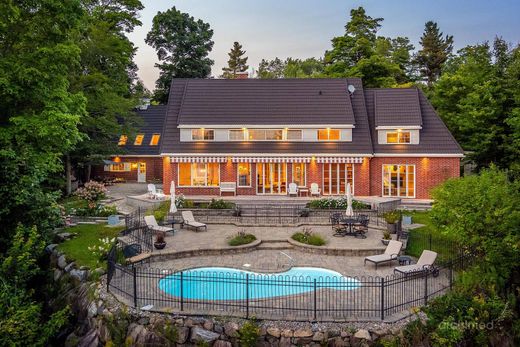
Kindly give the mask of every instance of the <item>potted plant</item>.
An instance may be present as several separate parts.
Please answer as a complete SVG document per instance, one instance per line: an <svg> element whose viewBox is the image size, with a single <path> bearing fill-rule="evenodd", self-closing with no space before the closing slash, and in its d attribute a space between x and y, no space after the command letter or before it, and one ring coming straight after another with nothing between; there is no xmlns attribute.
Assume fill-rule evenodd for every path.
<svg viewBox="0 0 520 347"><path fill-rule="evenodd" d="M384 245L388 245L390 240L392 239L390 232L388 230L383 232L383 236L381 240Z"/></svg>
<svg viewBox="0 0 520 347"><path fill-rule="evenodd" d="M392 211L387 212L384 214L384 218L387 224L387 230L391 233L396 233L398 228L398 224L401 218L401 214L398 210L394 210Z"/></svg>
<svg viewBox="0 0 520 347"><path fill-rule="evenodd" d="M166 245L165 239L166 233L163 231L156 231L155 236L154 247L159 250L164 249Z"/></svg>

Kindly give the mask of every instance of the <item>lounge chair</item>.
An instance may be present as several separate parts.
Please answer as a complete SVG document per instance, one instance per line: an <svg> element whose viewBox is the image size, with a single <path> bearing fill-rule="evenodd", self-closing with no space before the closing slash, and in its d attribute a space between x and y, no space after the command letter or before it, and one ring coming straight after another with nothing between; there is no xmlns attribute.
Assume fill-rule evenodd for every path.
<svg viewBox="0 0 520 347"><path fill-rule="evenodd" d="M297 196L298 194L298 188L296 183L290 183L288 186L289 189L288 194L290 196Z"/></svg>
<svg viewBox="0 0 520 347"><path fill-rule="evenodd" d="M148 228L149 229L153 231L161 231L174 233L174 229L169 227L159 225L153 215L149 215L144 217L145 223Z"/></svg>
<svg viewBox="0 0 520 347"><path fill-rule="evenodd" d="M310 188L310 193L311 197L314 196L318 196L318 198L321 194L321 191L317 183L311 183Z"/></svg>
<svg viewBox="0 0 520 347"><path fill-rule="evenodd" d="M382 254L365 257L364 262L365 266L367 261L374 263L376 268L380 263L389 262L395 260L397 260L402 247L402 242L393 240L391 240L387 246L384 253Z"/></svg>
<svg viewBox="0 0 520 347"><path fill-rule="evenodd" d="M421 255L416 264L401 266L399 266L394 269L394 273L411 274L411 273L415 274L427 271L433 271L435 277L435 269L433 265L437 257L438 253L428 250L423 250Z"/></svg>
<svg viewBox="0 0 520 347"><path fill-rule="evenodd" d="M165 194L158 192L155 186L155 184L148 184L148 194L150 199L153 199L162 200L165 198Z"/></svg>
<svg viewBox="0 0 520 347"><path fill-rule="evenodd" d="M185 226L185 225L190 227L195 228L196 231L203 228L205 232L206 230L207 232L207 226L206 224L195 221L192 211L182 211L183 223L182 221L181 227Z"/></svg>

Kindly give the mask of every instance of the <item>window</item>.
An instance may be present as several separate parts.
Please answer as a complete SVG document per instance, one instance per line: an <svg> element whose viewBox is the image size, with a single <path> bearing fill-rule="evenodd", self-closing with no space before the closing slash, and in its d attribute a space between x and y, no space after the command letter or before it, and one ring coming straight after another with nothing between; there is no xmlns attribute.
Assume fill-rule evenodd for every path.
<svg viewBox="0 0 520 347"><path fill-rule="evenodd" d="M248 139L252 141L279 141L283 140L283 129L249 129L248 132Z"/></svg>
<svg viewBox="0 0 520 347"><path fill-rule="evenodd" d="M383 182L383 196L407 197L411 198L415 197L415 165L384 164L382 168Z"/></svg>
<svg viewBox="0 0 520 347"><path fill-rule="evenodd" d="M318 140L321 141L339 141L340 137L340 130L338 129L332 129L329 128L325 129L319 129L318 132Z"/></svg>
<svg viewBox="0 0 520 347"><path fill-rule="evenodd" d="M259 129L249 129L248 132L248 136L249 140L256 141L266 140L265 139L265 130Z"/></svg>
<svg viewBox="0 0 520 347"><path fill-rule="evenodd" d="M302 130L292 129L288 129L287 132L287 140L301 140L302 138Z"/></svg>
<svg viewBox="0 0 520 347"><path fill-rule="evenodd" d="M219 163L179 163L178 166L179 171L178 176L179 186L218 186L220 182L219 177Z"/></svg>
<svg viewBox="0 0 520 347"><path fill-rule="evenodd" d="M115 172L127 172L131 171L131 164L129 163L122 163L121 161L121 163L106 165L104 167L104 171Z"/></svg>
<svg viewBox="0 0 520 347"><path fill-rule="evenodd" d="M157 146L159 142L160 138L160 134L153 134L150 142L150 146Z"/></svg>
<svg viewBox="0 0 520 347"><path fill-rule="evenodd" d="M239 163L238 166L238 187L251 187L251 164L249 163Z"/></svg>
<svg viewBox="0 0 520 347"><path fill-rule="evenodd" d="M293 163L292 166L292 182L296 183L297 185L302 187L306 186L306 164L304 163Z"/></svg>
<svg viewBox="0 0 520 347"><path fill-rule="evenodd" d="M353 164L347 163L348 164L336 163L324 163L323 166L323 194L328 195L343 195L346 193L346 189L347 183L351 184L352 191L354 195L354 168Z"/></svg>
<svg viewBox="0 0 520 347"><path fill-rule="evenodd" d="M214 130L210 129L193 129L192 132L192 140L195 141L203 141L214 140Z"/></svg>
<svg viewBox="0 0 520 347"><path fill-rule="evenodd" d="M229 140L234 141L244 141L245 139L245 130L239 129L231 129L233 130L229 130Z"/></svg>
<svg viewBox="0 0 520 347"><path fill-rule="evenodd" d="M266 140L272 140L279 141L283 139L283 130L279 129L280 130L266 130Z"/></svg>
<svg viewBox="0 0 520 347"><path fill-rule="evenodd" d="M122 146L126 145L128 138L126 135L121 135L119 139L118 146Z"/></svg>
<svg viewBox="0 0 520 347"><path fill-rule="evenodd" d="M409 144L410 142L410 134L409 130L404 132L387 132L387 143L390 144L395 144L399 143L400 144Z"/></svg>
<svg viewBox="0 0 520 347"><path fill-rule="evenodd" d="M138 134L135 139L134 144L134 145L139 146L141 145L144 138L144 134Z"/></svg>

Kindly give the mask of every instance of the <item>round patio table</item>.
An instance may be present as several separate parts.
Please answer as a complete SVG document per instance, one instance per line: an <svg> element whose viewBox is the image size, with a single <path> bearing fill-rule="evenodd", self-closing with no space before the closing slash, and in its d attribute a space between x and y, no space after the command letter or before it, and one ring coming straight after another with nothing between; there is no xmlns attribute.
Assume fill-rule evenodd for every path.
<svg viewBox="0 0 520 347"><path fill-rule="evenodd" d="M341 219L340 224L345 225L349 227L349 234L352 234L352 229L353 225L359 222L357 218L349 217Z"/></svg>

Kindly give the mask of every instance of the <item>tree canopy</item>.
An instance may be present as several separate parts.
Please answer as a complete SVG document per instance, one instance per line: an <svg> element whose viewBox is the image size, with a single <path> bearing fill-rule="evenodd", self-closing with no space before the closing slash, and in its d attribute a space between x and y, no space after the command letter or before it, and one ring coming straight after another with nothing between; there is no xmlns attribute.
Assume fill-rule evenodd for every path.
<svg viewBox="0 0 520 347"><path fill-rule="evenodd" d="M247 52L244 50L242 50L242 45L237 42L234 42L233 46L228 54L229 58L228 62L228 66L223 68L223 73L222 77L230 79L236 78L238 72L245 72L249 67L247 64L248 57L243 55Z"/></svg>

